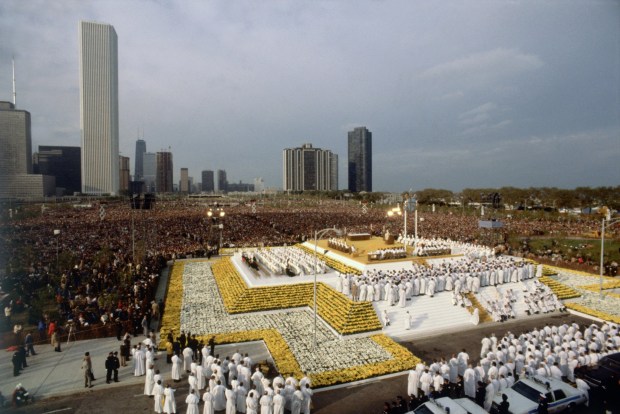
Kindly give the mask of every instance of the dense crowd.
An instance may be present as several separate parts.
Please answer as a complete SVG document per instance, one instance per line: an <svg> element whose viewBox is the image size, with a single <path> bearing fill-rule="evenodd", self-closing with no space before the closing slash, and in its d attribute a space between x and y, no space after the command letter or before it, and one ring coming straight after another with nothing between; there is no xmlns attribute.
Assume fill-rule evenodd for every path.
<svg viewBox="0 0 620 414"><path fill-rule="evenodd" d="M480 360L476 365L471 362L477 355L472 358L464 349L450 358L442 358L434 360L428 365L421 363L409 372L407 381L409 398L392 404L386 402L386 413L399 413L403 404L412 410L430 399L435 399L446 396L453 398L468 397L489 412L495 394L509 387L518 379L535 375L547 378L552 378L574 384L588 395L592 392L586 382L575 376L575 371L581 367L594 366L603 356L618 352L620 348L620 335L616 324L605 323L601 325L593 324L583 327L574 323L557 326L547 326L517 335L509 332L500 339L492 335L481 340ZM607 406L612 406L618 397L618 383L606 384L605 394L601 396Z"/></svg>
<svg viewBox="0 0 620 414"><path fill-rule="evenodd" d="M74 208L68 204L57 205L27 218L5 219L0 235L4 253L1 264L6 271L1 282L2 290L12 294L9 309L5 309L6 329L13 329L9 324L11 312L26 307L31 309L30 323L47 323L58 318L62 326L72 319L80 329L94 324L123 322L128 330L139 331L143 317L152 318L151 304L159 272L168 259L209 255L218 248L220 238L224 247L287 245L311 239L316 230L331 227L342 229L347 233L366 232L380 236L387 231L397 235L402 232L402 221L387 219L383 208L377 207L362 209L361 205L324 200L314 206L295 200L284 206L260 204L254 213L248 205L241 204L218 207L226 210L225 218L212 219L205 214L210 207L194 199L158 202L153 210L132 210L128 203L95 204L90 208ZM431 244L449 238L465 247L484 235L484 230L478 229L478 217L460 214L420 212L419 231ZM505 230L524 236L534 235L542 231L555 234L576 235L596 231L599 223L593 219L542 219L530 220L514 217L505 221ZM53 315L36 314L37 295L42 295L42 287L56 300L58 312Z"/></svg>

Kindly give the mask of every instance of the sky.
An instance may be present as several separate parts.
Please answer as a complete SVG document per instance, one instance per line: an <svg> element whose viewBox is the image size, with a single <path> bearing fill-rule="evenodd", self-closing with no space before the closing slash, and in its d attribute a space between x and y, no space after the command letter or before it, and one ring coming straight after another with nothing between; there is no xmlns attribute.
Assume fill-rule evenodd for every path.
<svg viewBox="0 0 620 414"><path fill-rule="evenodd" d="M78 50L78 22L83 20L113 24L118 36L120 153L131 158L132 174L136 139L143 136L149 152L172 149L176 182L184 166L198 183L201 170L226 169L229 182L250 182L262 176L267 187L282 188L282 150L309 143L339 155L339 188L347 188L347 131L365 125L373 134L373 191L398 191L429 188L536 187L612 186L620 184L620 1L525 1L269 1L153 1L4 0L0 2L0 100L12 101L12 56L16 67L17 107L31 112L33 152L40 145L80 145Z"/></svg>

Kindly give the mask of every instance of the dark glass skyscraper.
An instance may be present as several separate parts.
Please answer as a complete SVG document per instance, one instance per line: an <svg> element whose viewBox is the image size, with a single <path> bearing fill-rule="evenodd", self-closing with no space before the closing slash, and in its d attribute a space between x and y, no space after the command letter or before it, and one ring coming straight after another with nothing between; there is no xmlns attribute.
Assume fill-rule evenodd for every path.
<svg viewBox="0 0 620 414"><path fill-rule="evenodd" d="M135 156L134 181L142 181L144 176L144 155L146 152L146 144L143 139L139 139L136 141Z"/></svg>
<svg viewBox="0 0 620 414"><path fill-rule="evenodd" d="M57 192L63 195L72 195L76 192L81 192L81 148L68 146L39 146L35 173L44 175L55 176Z"/></svg>
<svg viewBox="0 0 620 414"><path fill-rule="evenodd" d="M215 190L214 179L214 172L211 170L205 170L203 171L202 172L202 182L201 184L203 193L204 192L214 192Z"/></svg>
<svg viewBox="0 0 620 414"><path fill-rule="evenodd" d="M348 131L348 189L352 192L358 192L363 191L372 192L372 133L365 127L357 127L352 131Z"/></svg>

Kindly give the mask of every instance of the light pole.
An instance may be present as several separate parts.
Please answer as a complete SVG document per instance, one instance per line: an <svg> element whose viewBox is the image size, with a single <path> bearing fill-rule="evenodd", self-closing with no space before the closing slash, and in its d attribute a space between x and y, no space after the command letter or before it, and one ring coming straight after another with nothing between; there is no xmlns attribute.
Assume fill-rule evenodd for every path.
<svg viewBox="0 0 620 414"><path fill-rule="evenodd" d="M607 225L613 224L620 221L620 218L618 218L611 220L610 214L608 212L607 216L602 218L601 231L601 241L600 264L600 272L599 283L600 299L603 299L603 285L604 263L604 242L606 223L607 221Z"/></svg>
<svg viewBox="0 0 620 414"><path fill-rule="evenodd" d="M56 239L56 270L58 273L59 259L59 239L61 231L59 229L55 229L53 232L54 235Z"/></svg>
<svg viewBox="0 0 620 414"><path fill-rule="evenodd" d="M316 350L317 346L317 279L318 257L317 251L318 241L319 238L330 232L334 232L338 237L343 233L339 230L334 227L332 228L326 228L315 232L314 243L314 254L315 258L314 273L313 299L314 305L314 318L313 341L313 350Z"/></svg>

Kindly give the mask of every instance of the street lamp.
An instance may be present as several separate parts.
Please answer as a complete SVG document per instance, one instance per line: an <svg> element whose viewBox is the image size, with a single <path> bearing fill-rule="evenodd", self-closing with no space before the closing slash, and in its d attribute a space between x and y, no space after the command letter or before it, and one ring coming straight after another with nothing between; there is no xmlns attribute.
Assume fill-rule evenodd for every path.
<svg viewBox="0 0 620 414"><path fill-rule="evenodd" d="M332 228L326 228L315 232L314 239L314 257L315 255L314 275L313 298L314 304L314 319L313 342L313 349L316 350L317 346L317 278L318 258L317 249L318 243L318 239L323 236L330 232L334 232L338 237L343 233L339 230L334 227Z"/></svg>
<svg viewBox="0 0 620 414"><path fill-rule="evenodd" d="M209 219L215 221L218 219L223 219L225 216L225 211L222 209L218 208L215 213L210 209L208 210L207 215ZM218 246L218 255L222 244L223 223L219 223L218 227L220 231L220 234ZM216 225L210 224L212 229L212 227Z"/></svg>
<svg viewBox="0 0 620 414"><path fill-rule="evenodd" d="M61 231L59 229L55 229L53 232L54 235L56 239L56 270L58 273L59 259L59 239Z"/></svg>
<svg viewBox="0 0 620 414"><path fill-rule="evenodd" d="M602 218L601 231L601 241L600 264L600 276L599 285L600 295L600 299L603 299L603 285L604 263L604 242L606 223L607 221L607 225L610 225L620 221L620 218L618 218L611 220L611 216L609 210L607 215Z"/></svg>

